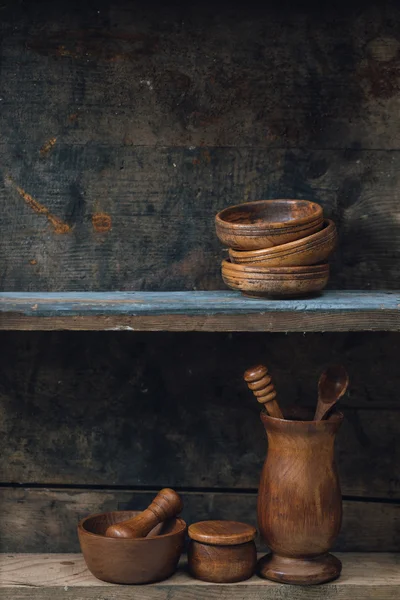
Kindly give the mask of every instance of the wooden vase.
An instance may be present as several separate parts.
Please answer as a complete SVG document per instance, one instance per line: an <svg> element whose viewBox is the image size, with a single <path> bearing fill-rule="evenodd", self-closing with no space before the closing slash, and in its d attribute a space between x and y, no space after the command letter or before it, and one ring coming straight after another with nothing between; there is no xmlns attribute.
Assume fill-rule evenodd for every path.
<svg viewBox="0 0 400 600"><path fill-rule="evenodd" d="M294 420L286 413L287 420L270 417L263 410L260 415L268 437L268 453L262 471L258 497L258 519L259 529L271 552L260 560L258 567L260 576L279 582L303 585L322 583L338 578L341 571L341 562L329 553L340 531L342 516L342 503L339 479L334 457L335 436L343 420L343 414L335 412L325 421L314 421Z"/></svg>

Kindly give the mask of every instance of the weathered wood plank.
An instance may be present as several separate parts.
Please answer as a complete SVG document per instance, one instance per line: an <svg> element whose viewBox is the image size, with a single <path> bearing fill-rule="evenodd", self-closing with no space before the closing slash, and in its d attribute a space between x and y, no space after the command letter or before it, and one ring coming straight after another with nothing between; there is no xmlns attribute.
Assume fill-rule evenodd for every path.
<svg viewBox="0 0 400 600"><path fill-rule="evenodd" d="M398 265L400 242L397 212L400 167L399 138L400 8L393 5L384 9L367 2L356 12L351 2L305 10L290 1L287 9L267 3L260 8L209 3L176 7L158 6L154 14L138 0L112 3L100 0L96 8L60 0L49 8L43 0L36 1L29 10L8 2L1 8L1 80L0 285L5 290L134 290L221 289L223 285L218 269L222 251L213 231L213 214L228 204L263 197L304 197L322 202L326 215L337 220L341 243L332 265L331 288L400 288ZM186 328L217 327L199 320ZM157 320L142 326L151 329L165 326ZM133 325L114 321L110 327Z"/></svg>
<svg viewBox="0 0 400 600"><path fill-rule="evenodd" d="M107 333L61 332L49 333L1 332L0 345L3 349L0 367L0 481L30 484L82 484L162 487L166 486L256 489L266 449L265 434L259 419L259 407L242 380L242 372L253 363L266 361L274 378L282 405L300 404L315 407L318 376L326 364L339 361L347 366L350 376L350 391L342 401L345 421L337 439L337 450L343 493L353 496L379 498L400 498L399 398L394 391L400 387L400 373L397 367L400 339L397 334L267 334L227 334Z"/></svg>
<svg viewBox="0 0 400 600"><path fill-rule="evenodd" d="M400 184L400 152L318 151L295 150L291 151L223 148L209 149L210 160L197 165L194 149L128 148L85 145L61 148L44 161L34 149L26 149L28 162L14 160L15 150L12 146L2 158L3 180L0 184L0 223L3 233L0 239L0 288L7 291L196 290L224 289L220 271L220 262L225 253L214 233L214 217L217 211L229 204L265 197L294 197L309 198L322 203L326 216L334 218L339 230L339 246L331 262L330 289L400 289L399 267L400 229L396 220L397 194Z"/></svg>
<svg viewBox="0 0 400 600"><path fill-rule="evenodd" d="M397 600L400 587L400 565L399 556L394 554L347 553L338 555L343 565L342 575L337 581L321 586L312 586L307 588L278 584L253 576L250 580L236 584L211 584L192 579L187 573L186 558L182 559L176 574L164 582L145 586L119 586L102 582L94 578L87 569L82 555L78 554L20 554L0 557L0 590L7 595L7 600L57 600L61 598L67 600L97 600L104 597L108 600L201 600L209 599L228 600L263 600L267 597L271 600L346 600Z"/></svg>
<svg viewBox="0 0 400 600"><path fill-rule="evenodd" d="M291 312L270 313L267 318L262 314L240 315L231 316L227 315L194 316L180 315L131 316L91 317L44 317L39 320L35 317L26 317L10 313L0 317L1 324L0 329L10 331L16 330L25 331L131 331L207 332L321 332L331 331L338 332L361 331L399 331L398 314L393 312L378 313L365 311L355 319L349 316L339 316L326 311L316 314L295 315Z"/></svg>
<svg viewBox="0 0 400 600"><path fill-rule="evenodd" d="M13 482L51 484L73 484L170 486L256 488L266 450L266 440L255 408L248 403L242 408L227 404L221 408L209 403L196 410L194 406L186 408L166 400L162 409L159 398L152 398L143 393L124 408L121 402L112 406L103 403L95 412L91 407L91 402L78 406L82 401L70 403L67 407L61 408L58 399L53 399L53 417L44 418L43 409L52 399L48 395L42 403L19 405L14 418L8 413L2 427L4 434L0 464L3 482ZM343 493L358 497L400 498L399 445L399 411L353 410L347 408L345 421L337 443L337 455ZM41 422L33 426L31 414L42 415ZM226 422L228 409L230 422Z"/></svg>
<svg viewBox="0 0 400 600"><path fill-rule="evenodd" d="M234 330L285 331L400 330L400 294L396 292L360 292L330 291L317 298L301 300L279 300L249 299L236 292L169 292L57 293L0 293L0 329L22 329L53 330L57 329L152 330L163 329L167 331L229 331Z"/></svg>
<svg viewBox="0 0 400 600"><path fill-rule="evenodd" d="M97 316L118 315L185 314L189 315L208 314L231 314L267 312L294 312L294 313L330 311L336 313L347 313L393 311L400 313L400 292L358 291L327 291L314 298L298 299L267 299L248 298L237 292L193 292L95 292L81 293L76 292L64 293L0 292L0 312L18 312L26 316L40 317L57 315L62 316L70 316L93 315Z"/></svg>
<svg viewBox="0 0 400 600"><path fill-rule="evenodd" d="M112 510L137 510L144 509L155 495L155 490L146 492L126 490L115 491L79 489L0 488L0 498L2 534L0 540L0 552L74 552L79 550L76 528L78 521L87 515ZM400 551L400 503L391 503L344 500L343 524L335 549L342 551ZM191 492L181 491L184 503L183 517L188 524L198 521L210 519L228 519L251 523L257 527L256 516L256 493L212 492ZM256 543L259 549L265 550L265 545L259 537Z"/></svg>
<svg viewBox="0 0 400 600"><path fill-rule="evenodd" d="M2 107L0 123L4 138L23 148L26 143L35 143L38 155L45 159L64 141L81 146L89 142L123 144L132 147L146 145L229 146L357 148L399 148L399 65L400 9L395 4L382 8L366 1L356 12L352 2L315 7L310 3L304 7L295 2L262 6L205 2L195 6L167 6L157 3L156 15L140 2L97 2L96 8L60 0L49 9L42 0L29 11L11 3L2 9ZM48 141L57 139L55 148Z"/></svg>

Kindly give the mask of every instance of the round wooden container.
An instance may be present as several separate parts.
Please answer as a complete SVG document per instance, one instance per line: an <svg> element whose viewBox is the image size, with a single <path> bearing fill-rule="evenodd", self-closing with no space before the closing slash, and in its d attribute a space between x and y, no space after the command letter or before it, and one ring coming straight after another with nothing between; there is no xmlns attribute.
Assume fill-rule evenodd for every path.
<svg viewBox="0 0 400 600"><path fill-rule="evenodd" d="M186 524L181 518L172 518L156 526L146 537L138 538L107 537L105 534L109 526L117 524L139 515L142 511L116 511L92 515L82 520L78 526L78 535L82 551L87 567L92 574L99 579L107 582L126 585L151 583L164 580L171 576L175 572L183 548L186 531Z"/></svg>
<svg viewBox="0 0 400 600"><path fill-rule="evenodd" d="M188 533L190 540L188 555L188 563L190 572L194 578L206 581L220 583L231 583L245 580L251 577L255 570L257 558L255 544L256 528L243 523L231 521L214 521L198 522L189 526Z"/></svg>

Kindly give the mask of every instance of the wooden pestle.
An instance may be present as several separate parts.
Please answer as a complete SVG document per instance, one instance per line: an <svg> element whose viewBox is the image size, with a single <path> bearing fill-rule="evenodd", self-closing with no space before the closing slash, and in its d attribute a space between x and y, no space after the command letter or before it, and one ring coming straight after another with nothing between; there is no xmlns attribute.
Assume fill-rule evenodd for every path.
<svg viewBox="0 0 400 600"><path fill-rule="evenodd" d="M173 517L180 513L183 507L183 503L181 497L173 490L169 488L163 488L157 495L149 506L137 516L131 519L109 526L104 534L108 537L133 538L146 537L155 526L169 518Z"/></svg>
<svg viewBox="0 0 400 600"><path fill-rule="evenodd" d="M268 374L268 370L264 365L259 365L246 370L244 374L244 378L249 388L253 393L260 404L263 404L266 411L270 416L282 419L284 418L282 413L276 400L276 392L272 379Z"/></svg>

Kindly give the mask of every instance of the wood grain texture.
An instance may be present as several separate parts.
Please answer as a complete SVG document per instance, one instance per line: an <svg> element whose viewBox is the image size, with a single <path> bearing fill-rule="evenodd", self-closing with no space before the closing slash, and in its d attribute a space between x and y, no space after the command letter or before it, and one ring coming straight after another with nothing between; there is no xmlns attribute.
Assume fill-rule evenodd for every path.
<svg viewBox="0 0 400 600"><path fill-rule="evenodd" d="M8 488L4 487L0 489L1 525L0 552L78 552L79 548L76 530L78 522L87 515L116 510L140 510L147 506L155 491L109 490L38 488ZM343 522L341 531L334 547L333 551L355 551L400 552L400 507L399 503L345 499L343 503ZM181 515L188 525L199 521L212 519L240 521L257 527L257 489L253 493L242 491L197 491L180 491L185 507ZM258 549L266 550L265 543L258 537L256 541Z"/></svg>
<svg viewBox="0 0 400 600"><path fill-rule="evenodd" d="M188 534L191 539L204 544L222 546L243 544L254 540L256 536L256 529L252 526L241 522L225 520L209 520L207 521L202 521L191 524L188 529Z"/></svg>
<svg viewBox="0 0 400 600"><path fill-rule="evenodd" d="M380 6L368 1L356 10L353 2L322 6L308 1L301 7L293 1L281 5L229 4L206 1L196 6L168 6L156 1L157 17L141 3L98 1L95 6L61 0L49 9L42 0L30 7L6 5L2 12L4 97L1 121L5 141L36 144L38 157L49 160L62 142L80 146L89 140L93 143L124 144L133 148L144 145L197 146L260 146L264 148L291 148L297 145L315 148L340 148L399 149L399 124L393 116L398 108L399 6ZM14 69L17 59L20 63L17 73ZM19 119L17 123L14 117L19 108Z"/></svg>
<svg viewBox="0 0 400 600"><path fill-rule="evenodd" d="M278 402L276 399L277 394L275 388L272 378L268 373L268 369L263 365L247 368L244 374L244 379L246 382L248 387L253 393L263 409L271 416L283 419L284 418Z"/></svg>
<svg viewBox="0 0 400 600"><path fill-rule="evenodd" d="M222 279L227 286L234 290L239 290L246 296L268 299L272 297L293 298L299 299L319 295L326 288L329 278L329 264L323 263L319 265L271 268L265 266L236 264L223 259L221 270Z"/></svg>
<svg viewBox="0 0 400 600"><path fill-rule="evenodd" d="M0 330L55 330L60 329L83 330L102 330L153 331L318 331L389 330L400 330L400 295L396 292L350 292L331 291L314 298L298 300L281 300L246 298L236 292L172 292L54 293L33 294L29 293L0 293Z"/></svg>
<svg viewBox="0 0 400 600"><path fill-rule="evenodd" d="M257 532L255 528L247 524L229 520L209 520L194 523L188 527L188 535L190 539L188 549L188 568L191 575L199 580L220 583L232 583L247 580L254 574L257 560L256 546L254 541Z"/></svg>
<svg viewBox="0 0 400 600"><path fill-rule="evenodd" d="M249 364L267 361L282 406L303 405L315 410L318 378L326 365L340 361L349 370L350 391L340 400L345 419L337 441L338 460L344 494L359 497L400 498L398 397L392 392L400 385L397 363L400 339L396 334L269 334L148 334L55 332L49 333L1 332L0 343L3 351L0 364L0 427L1 435L0 470L2 482L53 484L148 486L157 491L163 486L256 489L266 448L266 439L259 417L259 408L242 379L242 374ZM224 376L215 368L223 363Z"/></svg>
<svg viewBox="0 0 400 600"><path fill-rule="evenodd" d="M334 250L337 244L337 235L336 226L332 220L326 219L321 230L316 233L301 239L276 247L258 250L244 251L237 251L233 249L229 248L229 256L232 263L260 265L273 267L288 266L300 266L309 265L326 262Z"/></svg>
<svg viewBox="0 0 400 600"><path fill-rule="evenodd" d="M284 418L275 418L262 410L261 419L268 438L268 448L261 475L257 503L257 519L260 533L272 552L257 565L260 576L283 583L303 585L312 585L336 579L340 574L342 566L337 558L329 554L336 541L342 525L342 499L338 472L335 459L335 440L343 419L343 413L334 413L322 421L311 421L312 415L284 411Z"/></svg>
<svg viewBox="0 0 400 600"><path fill-rule="evenodd" d="M100 174L102 146L88 144L72 148L60 148L35 172L23 162L4 158L3 181L0 185L1 226L5 233L0 240L1 289L11 291L192 290L225 289L220 273L220 260L226 253L215 235L213 219L218 210L232 203L263 197L289 196L310 198L322 203L326 217L336 221L339 236L338 248L331 260L332 272L329 289L398 289L399 227L393 216L396 212L394 201L399 184L400 152L359 152L317 151L313 153L299 150L265 152L257 149L208 149L211 162L193 166L196 150L164 148L107 148L106 166ZM110 227L96 225L98 205L110 221Z"/></svg>
<svg viewBox="0 0 400 600"><path fill-rule="evenodd" d="M335 406L340 399L346 393L349 382L349 378L346 369L341 365L330 365L321 375L318 384L318 398L316 410L313 419L317 421L327 419L332 411L332 409L337 410L339 406Z"/></svg>
<svg viewBox="0 0 400 600"><path fill-rule="evenodd" d="M388 331L399 331L398 314L397 310L384 312L368 311L358 314L356 319L349 315L342 316L328 311L322 311L316 314L309 313L301 314L294 314L290 311L286 312L262 314L194 316L180 315L142 316L126 317L122 316L102 317L87 316L83 317L44 317L39 320L35 317L27 317L10 314L1 317L2 324L1 329L7 331L93 331L138 331L157 332L161 331L176 332L313 332L352 332L369 331L373 332Z"/></svg>
<svg viewBox="0 0 400 600"><path fill-rule="evenodd" d="M262 8L204 3L185 7L157 6L157 11L135 1L80 3L63 0L52 4L39 0L34 3L3 2L0 11L1 57L0 288L8 291L191 290L223 289L218 266L223 253L212 228L215 213L229 204L266 197L308 198L319 201L338 227L339 245L331 264L331 289L400 289L398 211L399 168L399 85L400 7L367 2L356 10L351 2L325 7L269 5ZM237 381L246 366L267 356L282 400L314 405L318 372L335 355L348 360L352 386L343 403L347 413L338 457L346 494L380 499L399 498L398 399L397 337L383 334L280 338L266 334L206 341L207 336L169 337L104 335L1 334L0 388L1 480L18 482L154 486L183 481L188 487L254 488L265 441L255 435L257 418ZM251 331L398 329L398 302L391 308L365 310L356 323L353 313L337 319L330 310L300 314L283 310L278 313L165 315L43 317L40 329L244 330ZM90 509L92 491L80 490L87 498L71 514L53 497L45 505L38 499L26 513L23 497L1 502L12 522L22 529L29 515L36 515L35 536L5 536L23 550L49 544L55 531L61 541L80 509ZM351 502L359 511L343 532L359 539L338 538L341 545L398 549L398 504ZM350 591L332 586L334 598L390 599L385 577L365 589L365 573L378 571L371 563ZM0 317L3 328L37 329L37 316L8 314ZM126 589L107 593L107 597L170 597L174 592ZM201 499L192 514L211 517L215 495ZM22 598L41 597L48 592L30 586L13 590ZM61 588L64 599L87 600L86 592ZM218 381L215 366L223 355L227 381ZM255 512L234 502L240 521ZM224 430L221 413L229 405L232 422ZM184 588L180 596L199 598L201 593ZM358 535L368 527L368 541ZM145 416L156 415L152 428ZM170 366L180 364L179 378ZM147 365L157 362L151 375Z"/></svg>
<svg viewBox="0 0 400 600"><path fill-rule="evenodd" d="M218 213L215 218L216 235L225 246L239 250L257 250L282 245L308 236L321 230L323 226L323 209L319 204L305 200L278 199L274 200L259 200L229 207Z"/></svg>
<svg viewBox="0 0 400 600"><path fill-rule="evenodd" d="M129 518L125 521L111 524L105 531L105 535L110 537L125 538L131 538L146 537L154 527L167 520L177 516L182 510L183 506L180 496L173 490L168 488L163 488L152 501L150 505L143 510L140 514Z"/></svg>
<svg viewBox="0 0 400 600"><path fill-rule="evenodd" d="M61 598L67 600L97 600L104 597L108 600L201 600L209 599L228 600L263 600L266 596L272 600L303 600L307 598L316 600L322 597L326 600L397 600L400 586L399 569L399 556L394 554L353 554L339 555L343 563L343 576L336 582L324 586L306 590L293 586L284 586L263 580L255 576L247 582L229 585L201 583L189 577L185 570L185 559L181 563L181 567L172 578L159 584L137 587L116 586L98 581L86 569L81 555L75 554L47 555L49 554L0 556L0 569L1 575L0 588L7 596L7 600L57 600Z"/></svg>
<svg viewBox="0 0 400 600"><path fill-rule="evenodd" d="M189 573L196 579L209 582L222 583L235 583L247 580L252 577L255 571L257 560L256 544L252 541L235 545L210 545L191 540L188 549L188 565Z"/></svg>
<svg viewBox="0 0 400 600"><path fill-rule="evenodd" d="M149 536L119 539L105 535L106 531L112 526L139 515L136 511L113 511L101 514L93 515L80 521L77 529L81 551L84 557L87 567L93 575L99 579L110 583L131 585L152 583L165 580L175 572L184 546L187 526L183 519L173 518L159 524L149 532Z"/></svg>
<svg viewBox="0 0 400 600"><path fill-rule="evenodd" d="M158 6L154 13L139 2L98 0L97 7L60 0L50 8L41 0L28 7L7 2L1 10L1 103L0 244L0 288L8 290L163 290L224 289L218 268L222 250L214 231L214 214L230 204L263 198L283 197L318 200L339 228L339 246L332 263L331 288L399 289L400 281L398 266L400 239L396 199L399 186L399 85L400 9L392 4L385 8L368 1L356 12L351 2L338 7L308 6L306 11L289 1L287 9L268 4L259 9L248 5L205 2L195 6ZM134 326L130 322L110 326Z"/></svg>

